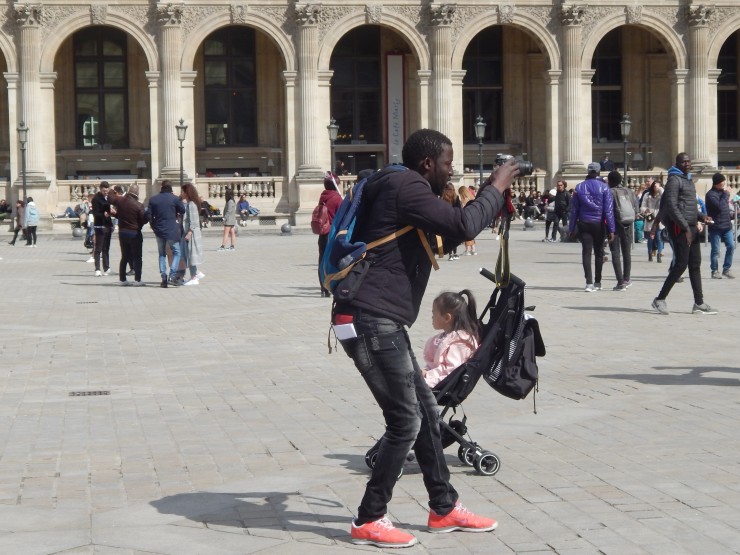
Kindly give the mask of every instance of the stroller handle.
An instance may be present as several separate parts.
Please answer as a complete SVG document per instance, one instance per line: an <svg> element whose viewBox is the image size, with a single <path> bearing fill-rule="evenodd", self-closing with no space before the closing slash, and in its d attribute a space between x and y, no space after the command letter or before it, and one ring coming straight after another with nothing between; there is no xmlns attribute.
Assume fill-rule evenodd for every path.
<svg viewBox="0 0 740 555"><path fill-rule="evenodd" d="M494 274L485 268L480 268L479 271L480 274L489 280L494 283L496 283L496 279Z"/></svg>

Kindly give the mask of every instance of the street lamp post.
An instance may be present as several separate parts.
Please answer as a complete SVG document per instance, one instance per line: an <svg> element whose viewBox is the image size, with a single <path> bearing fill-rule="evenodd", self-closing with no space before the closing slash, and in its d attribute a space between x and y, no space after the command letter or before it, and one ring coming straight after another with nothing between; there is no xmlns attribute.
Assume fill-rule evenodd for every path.
<svg viewBox="0 0 740 555"><path fill-rule="evenodd" d="M184 147L183 143L185 139L188 126L185 124L182 118L179 121L179 125L175 125L177 132L177 140L179 141L180 159L180 187L182 187L184 183L184 175L183 152Z"/></svg>
<svg viewBox="0 0 740 555"><path fill-rule="evenodd" d="M483 182L483 167L482 154L483 140L485 135L486 123L480 115L476 118L475 129L475 135L478 140L479 150L479 186L481 186Z"/></svg>
<svg viewBox="0 0 740 555"><path fill-rule="evenodd" d="M334 173L336 165L335 156L335 142L337 139L339 128L334 118L330 118L330 123L327 127L331 148L331 155L330 170Z"/></svg>
<svg viewBox="0 0 740 555"><path fill-rule="evenodd" d="M627 144L631 129L631 121L628 114L625 113L622 118L620 122L621 133L623 138L624 166L624 171L623 182L626 187L628 185L627 174L628 170L627 155Z"/></svg>
<svg viewBox="0 0 740 555"><path fill-rule="evenodd" d="M28 135L29 130L24 121L21 121L17 130L21 153L22 184L23 194L22 200L25 203L27 199L27 180L26 175L27 171L26 154Z"/></svg>

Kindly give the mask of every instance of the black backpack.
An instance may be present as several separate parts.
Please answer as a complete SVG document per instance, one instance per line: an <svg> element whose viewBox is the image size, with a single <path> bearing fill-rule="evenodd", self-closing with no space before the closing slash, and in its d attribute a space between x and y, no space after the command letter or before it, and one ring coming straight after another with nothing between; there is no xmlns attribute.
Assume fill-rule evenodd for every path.
<svg viewBox="0 0 740 555"><path fill-rule="evenodd" d="M515 275L511 274L507 283L496 288L480 317L481 329L481 343L472 360L480 367L481 374L491 387L504 396L519 400L524 398L538 385L538 370L536 357L545 356L546 351L537 320L525 312L535 307L525 307L524 299L525 283Z"/></svg>

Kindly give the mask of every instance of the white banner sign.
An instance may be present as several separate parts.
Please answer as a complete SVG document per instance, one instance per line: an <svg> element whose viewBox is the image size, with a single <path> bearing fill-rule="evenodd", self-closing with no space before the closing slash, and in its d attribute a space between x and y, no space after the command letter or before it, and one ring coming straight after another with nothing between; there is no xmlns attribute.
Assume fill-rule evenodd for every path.
<svg viewBox="0 0 740 555"><path fill-rule="evenodd" d="M386 99L387 113L387 163L402 163L402 148L405 140L404 83L404 57L400 54L388 54L386 58L387 76L387 95Z"/></svg>

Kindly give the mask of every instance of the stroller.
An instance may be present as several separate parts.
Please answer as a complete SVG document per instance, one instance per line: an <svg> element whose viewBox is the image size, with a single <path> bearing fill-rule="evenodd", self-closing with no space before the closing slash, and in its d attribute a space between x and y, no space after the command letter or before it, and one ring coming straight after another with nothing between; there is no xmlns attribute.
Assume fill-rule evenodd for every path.
<svg viewBox="0 0 740 555"><path fill-rule="evenodd" d="M462 402L467 398L482 376L494 389L507 396L518 399L524 398L536 384L537 372L534 356L545 356L545 347L536 321L523 311L534 311L534 307L523 307L525 282L511 274L508 285L496 288L480 316L481 341L478 349L471 358L445 377L433 390L437 402L442 408L439 419L443 449L458 443L458 457L463 464L474 467L478 473L487 476L496 475L502 463L496 454L482 448L467 435L467 417L461 407ZM530 359L526 369L531 379L532 386L512 394L509 383L502 388L502 381L508 380L506 371L520 354L523 349ZM383 437L365 455L366 466L374 468ZM494 275L482 268L481 274L495 282ZM458 408L462 410L462 419L454 419ZM413 460L413 454L408 454L407 460ZM403 468L398 477L402 476ZM450 413L449 420L445 420Z"/></svg>

